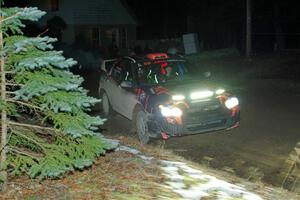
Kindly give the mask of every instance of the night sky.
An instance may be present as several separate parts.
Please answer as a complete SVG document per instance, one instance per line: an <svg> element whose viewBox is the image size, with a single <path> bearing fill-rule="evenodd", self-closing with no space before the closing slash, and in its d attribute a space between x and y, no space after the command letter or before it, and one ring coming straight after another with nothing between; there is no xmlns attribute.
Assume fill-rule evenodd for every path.
<svg viewBox="0 0 300 200"><path fill-rule="evenodd" d="M212 48L221 48L233 44L242 48L245 40L246 0L232 0L228 1L218 0L197 0L175 1L169 0L157 1L126 0L127 4L129 5L139 22L138 33L138 38L145 39L179 37L183 34L189 32L198 32L200 39L202 38L207 41L211 41ZM273 45L276 35L280 35L284 39L286 48L300 48L300 14L297 0L288 0L284 1L278 0L252 0L252 26L253 30L252 33L255 40L253 46L259 50L268 50L273 49Z"/></svg>

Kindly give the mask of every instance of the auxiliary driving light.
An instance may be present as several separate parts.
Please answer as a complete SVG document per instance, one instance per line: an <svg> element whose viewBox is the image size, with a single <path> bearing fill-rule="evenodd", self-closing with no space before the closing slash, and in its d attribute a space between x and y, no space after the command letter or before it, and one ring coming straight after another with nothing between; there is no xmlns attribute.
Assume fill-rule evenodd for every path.
<svg viewBox="0 0 300 200"><path fill-rule="evenodd" d="M212 91L206 90L208 91L204 91L194 92L190 95L190 97L192 100L199 99L207 98L213 96L214 92Z"/></svg>
<svg viewBox="0 0 300 200"><path fill-rule="evenodd" d="M172 100L177 101L181 101L185 99L185 96L181 95L173 95L172 98Z"/></svg>
<svg viewBox="0 0 300 200"><path fill-rule="evenodd" d="M224 93L226 91L223 89L218 89L215 91L216 95L220 95Z"/></svg>

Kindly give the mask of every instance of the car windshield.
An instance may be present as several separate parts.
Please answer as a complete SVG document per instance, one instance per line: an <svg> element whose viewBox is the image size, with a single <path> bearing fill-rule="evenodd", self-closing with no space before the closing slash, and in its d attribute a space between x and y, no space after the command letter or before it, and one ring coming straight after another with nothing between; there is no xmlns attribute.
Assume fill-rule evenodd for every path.
<svg viewBox="0 0 300 200"><path fill-rule="evenodd" d="M187 70L185 61L181 60L176 60L172 61L166 60L160 60L162 61L152 62L145 62L141 64L139 64L137 71L139 83L142 85L147 85L160 84L174 82L180 81L184 79L190 79L190 77Z"/></svg>

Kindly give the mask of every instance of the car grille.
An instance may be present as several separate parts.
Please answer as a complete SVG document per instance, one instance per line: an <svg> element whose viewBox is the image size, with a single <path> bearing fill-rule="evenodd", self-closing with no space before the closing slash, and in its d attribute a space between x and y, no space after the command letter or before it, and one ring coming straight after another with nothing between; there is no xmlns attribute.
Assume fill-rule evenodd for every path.
<svg viewBox="0 0 300 200"><path fill-rule="evenodd" d="M223 105L221 105L218 99L211 99L207 100L195 102L190 102L190 107L185 113L183 116L183 121L186 128L190 131L195 131L203 129L208 129L216 127L221 127L225 126L226 122L226 117L228 116L228 112L226 112L226 110Z"/></svg>
<svg viewBox="0 0 300 200"><path fill-rule="evenodd" d="M211 100L211 99L209 100L195 102L191 102L190 105L190 107L188 111L186 112L190 115L194 115L200 113L212 113L219 112L222 107L222 106L218 100L216 99Z"/></svg>

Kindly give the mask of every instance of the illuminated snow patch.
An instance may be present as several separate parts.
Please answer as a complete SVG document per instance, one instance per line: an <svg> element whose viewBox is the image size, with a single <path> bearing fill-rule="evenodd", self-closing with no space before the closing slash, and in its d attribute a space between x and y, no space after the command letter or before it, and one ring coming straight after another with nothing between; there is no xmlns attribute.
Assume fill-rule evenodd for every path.
<svg viewBox="0 0 300 200"><path fill-rule="evenodd" d="M224 200L232 198L235 198L243 200L262 200L262 198L255 194L249 192L243 188L229 183L218 179L216 177L205 174L202 171L194 169L190 167L185 163L174 162L170 161L161 161L161 167L164 172L164 175L169 179L166 183L169 187L172 190L181 196L185 199L196 200L206 197L214 197L214 199Z"/></svg>
<svg viewBox="0 0 300 200"><path fill-rule="evenodd" d="M203 198L211 198L219 200L237 199L242 200L262 200L262 198L255 194L248 191L242 187L235 185L219 179L213 176L208 175L201 171L188 166L186 163L173 161L159 160L164 176L168 179L165 183L167 188L173 191L179 195L184 199L193 200L200 200ZM119 146L115 151L125 151L133 154L143 159L145 163L148 163L155 158L146 156L139 151L135 149L129 147L123 146Z"/></svg>
<svg viewBox="0 0 300 200"><path fill-rule="evenodd" d="M120 146L115 150L118 151L123 151L131 153L135 155L141 154L141 152L135 149L125 146Z"/></svg>
<svg viewBox="0 0 300 200"><path fill-rule="evenodd" d="M123 151L128 152L137 156L141 158L145 163L148 163L155 158L148 156L146 156L140 152L140 151L133 148L132 148L125 146L120 146L114 151Z"/></svg>

